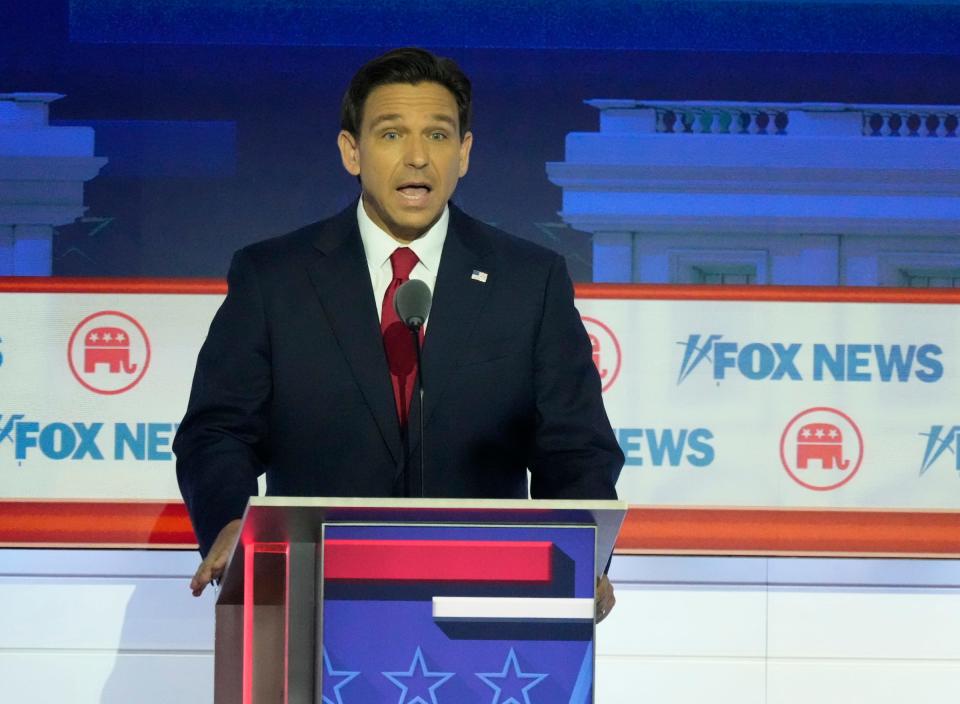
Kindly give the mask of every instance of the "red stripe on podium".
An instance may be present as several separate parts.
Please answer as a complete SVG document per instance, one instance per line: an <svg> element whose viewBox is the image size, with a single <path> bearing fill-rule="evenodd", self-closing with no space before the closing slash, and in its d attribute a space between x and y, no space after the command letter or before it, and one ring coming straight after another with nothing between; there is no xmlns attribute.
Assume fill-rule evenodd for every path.
<svg viewBox="0 0 960 704"><path fill-rule="evenodd" d="M454 541L420 540L356 540L332 539L324 542L324 578L328 580L501 582L549 582L552 576L551 563L551 542Z"/></svg>

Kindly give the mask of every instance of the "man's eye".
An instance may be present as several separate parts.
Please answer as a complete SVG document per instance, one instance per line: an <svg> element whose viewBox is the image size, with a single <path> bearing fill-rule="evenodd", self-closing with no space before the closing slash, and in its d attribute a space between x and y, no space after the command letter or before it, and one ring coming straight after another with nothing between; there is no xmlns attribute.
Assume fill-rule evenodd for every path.
<svg viewBox="0 0 960 704"><path fill-rule="evenodd" d="M389 140L394 140L399 138L399 133L395 131L388 131L382 134L384 139Z"/></svg>
<svg viewBox="0 0 960 704"><path fill-rule="evenodd" d="M435 131L430 134L430 138L434 140L443 140L447 138L447 133L440 131Z"/></svg>

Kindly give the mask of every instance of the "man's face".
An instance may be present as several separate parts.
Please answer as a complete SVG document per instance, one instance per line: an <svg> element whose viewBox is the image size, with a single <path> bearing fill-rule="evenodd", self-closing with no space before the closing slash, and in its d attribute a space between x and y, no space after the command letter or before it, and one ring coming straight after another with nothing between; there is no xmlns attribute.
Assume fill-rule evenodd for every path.
<svg viewBox="0 0 960 704"><path fill-rule="evenodd" d="M470 132L460 139L457 104L452 93L438 83L423 82L418 84L385 84L372 89L366 100L358 136L342 130L337 138L344 167L350 174L360 177L363 202L367 213L375 223L396 239L407 242L417 239L438 220L458 181L467 172L472 138Z"/></svg>

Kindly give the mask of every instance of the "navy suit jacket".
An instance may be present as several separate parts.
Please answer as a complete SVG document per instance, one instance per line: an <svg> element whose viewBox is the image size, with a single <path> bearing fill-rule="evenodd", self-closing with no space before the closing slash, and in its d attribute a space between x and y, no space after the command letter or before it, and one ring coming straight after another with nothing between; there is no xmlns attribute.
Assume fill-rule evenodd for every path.
<svg viewBox="0 0 960 704"><path fill-rule="evenodd" d="M174 441L178 481L204 555L225 523L242 516L248 497L257 493L257 476L265 470L268 495L398 497L405 465L418 466L419 418L416 397L411 411L406 459L378 321L379 302L375 302L353 205L334 217L289 234L246 247L235 254L228 274L228 292L199 355L188 408ZM425 466L423 492L427 497L527 498L527 468L531 473L530 495L536 498L612 499L623 458L604 410L590 343L574 305L572 286L562 256L473 220L451 204L449 223L423 347ZM473 272L486 272L486 281L478 281Z"/></svg>

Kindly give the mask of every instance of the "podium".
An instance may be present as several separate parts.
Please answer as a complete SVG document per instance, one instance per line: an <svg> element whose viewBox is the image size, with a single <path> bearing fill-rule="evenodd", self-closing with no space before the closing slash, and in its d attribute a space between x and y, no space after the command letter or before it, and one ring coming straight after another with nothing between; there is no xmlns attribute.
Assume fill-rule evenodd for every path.
<svg viewBox="0 0 960 704"><path fill-rule="evenodd" d="M617 501L580 501L251 497L240 535L225 572L216 607L215 704L341 704L389 702L433 704L508 701L586 704L593 701L595 587L612 551L627 505Z"/></svg>

